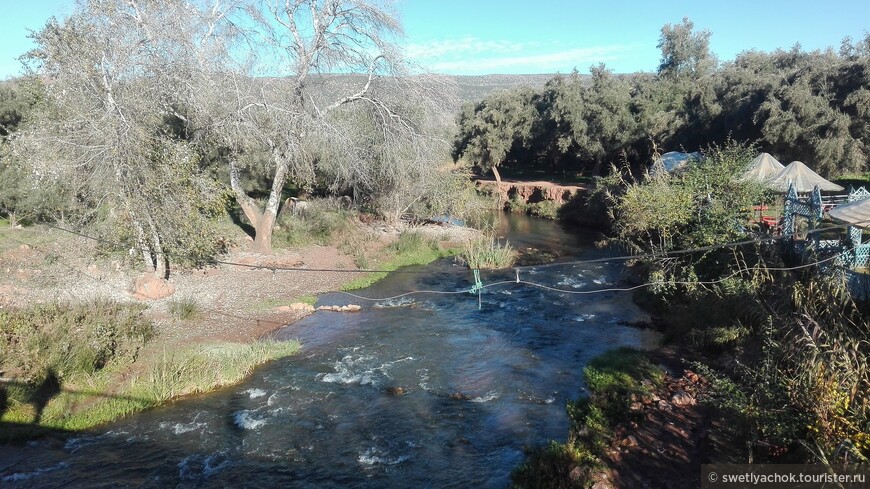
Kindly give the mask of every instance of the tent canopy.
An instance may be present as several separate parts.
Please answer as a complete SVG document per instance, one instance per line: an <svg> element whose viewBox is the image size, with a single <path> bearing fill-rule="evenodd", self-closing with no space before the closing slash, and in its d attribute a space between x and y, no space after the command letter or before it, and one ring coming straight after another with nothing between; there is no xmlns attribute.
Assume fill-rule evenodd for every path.
<svg viewBox="0 0 870 489"><path fill-rule="evenodd" d="M843 223L858 227L866 228L870 228L870 198L866 198L854 202L836 207L828 213L831 218Z"/></svg>
<svg viewBox="0 0 870 489"><path fill-rule="evenodd" d="M765 183L766 186L778 192L784 193L788 192L789 184L794 184L795 188L798 193L811 193L816 185L823 191L843 191L844 188L836 184L825 179L813 171L800 161L794 161Z"/></svg>
<svg viewBox="0 0 870 489"><path fill-rule="evenodd" d="M761 153L751 162L746 171L741 178L741 180L748 181L754 181L763 182L775 176L785 168L781 163L768 153Z"/></svg>
<svg viewBox="0 0 870 489"><path fill-rule="evenodd" d="M672 151L663 154L655 161L650 170L653 175L657 174L660 170L659 163L667 173L672 173L686 169L693 162L701 161L702 155L698 152L687 153Z"/></svg>

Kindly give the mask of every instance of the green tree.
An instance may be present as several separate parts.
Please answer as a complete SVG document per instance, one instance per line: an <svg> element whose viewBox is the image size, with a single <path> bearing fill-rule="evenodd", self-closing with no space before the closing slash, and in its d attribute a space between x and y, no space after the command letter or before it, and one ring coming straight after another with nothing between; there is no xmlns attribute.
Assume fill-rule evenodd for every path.
<svg viewBox="0 0 870 489"><path fill-rule="evenodd" d="M864 137L867 129L867 88L870 84L870 57L857 55L854 59L845 59L830 50L804 53L796 47L789 52L776 52L773 56L780 66L780 83L772 89L755 114L755 119L760 125L764 140L789 158L803 160L823 175L866 171L868 150Z"/></svg>
<svg viewBox="0 0 870 489"><path fill-rule="evenodd" d="M455 140L453 153L454 159L465 158L484 172L492 171L497 181L502 181L498 168L515 152L522 147L527 147L534 137L537 125L541 118L535 103L536 95L532 89L521 88L516 90L500 92L480 103L464 106L459 117L459 137Z"/></svg>
<svg viewBox="0 0 870 489"><path fill-rule="evenodd" d="M661 51L662 55L658 70L659 75L666 79L684 79L695 80L708 75L716 68L717 61L709 49L709 41L711 34L707 29L700 32L694 32L694 23L687 18L683 18L679 24L666 24L661 30L661 35L657 46Z"/></svg>
<svg viewBox="0 0 870 489"><path fill-rule="evenodd" d="M746 209L763 200L765 190L759 185L739 179L756 152L755 148L730 141L722 145L709 146L704 152L704 159L680 173L674 174L663 172L639 182L626 182L614 207L614 228L622 241L638 251L659 253L736 241L745 236Z"/></svg>

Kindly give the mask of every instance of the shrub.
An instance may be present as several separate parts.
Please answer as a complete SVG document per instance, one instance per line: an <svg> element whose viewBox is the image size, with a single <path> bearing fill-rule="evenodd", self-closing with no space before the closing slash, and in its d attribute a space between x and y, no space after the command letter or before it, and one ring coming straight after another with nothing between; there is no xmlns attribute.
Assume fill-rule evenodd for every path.
<svg viewBox="0 0 870 489"><path fill-rule="evenodd" d="M587 450L569 443L561 443L554 441L550 441L547 446L526 450L527 460L512 473L512 481L515 487L519 488L562 489L583 487L583 481L591 478L592 468L598 465L598 459Z"/></svg>
<svg viewBox="0 0 870 489"><path fill-rule="evenodd" d="M275 244L290 246L308 245L312 244L325 245L339 241L341 236L353 234L357 231L354 220L356 214L352 211L337 207L331 199L314 199L309 202L304 214L293 215L292 213L282 211L277 223L280 228L275 230L273 237Z"/></svg>
<svg viewBox="0 0 870 489"><path fill-rule="evenodd" d="M141 348L156 334L153 324L142 316L144 306L120 304L106 301L95 301L88 304L77 305L51 304L35 306L27 309L0 311L0 368L6 372L29 382L38 383L51 371L61 379L82 373L89 374L101 369L116 359L135 359Z"/></svg>
<svg viewBox="0 0 870 489"><path fill-rule="evenodd" d="M537 203L527 205L528 213L537 217L554 220L558 218L561 205L554 201L550 200L545 200Z"/></svg>
<svg viewBox="0 0 870 489"><path fill-rule="evenodd" d="M180 320L189 320L198 316L200 312L200 306L193 297L180 297L172 299L169 303L168 308L170 315Z"/></svg>

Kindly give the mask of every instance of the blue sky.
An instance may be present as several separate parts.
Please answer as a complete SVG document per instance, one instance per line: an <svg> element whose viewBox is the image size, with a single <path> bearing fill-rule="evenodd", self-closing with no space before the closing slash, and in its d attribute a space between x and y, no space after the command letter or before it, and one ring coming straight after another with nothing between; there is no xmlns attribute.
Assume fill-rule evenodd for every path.
<svg viewBox="0 0 870 489"><path fill-rule="evenodd" d="M582 1L558 0L400 0L397 6L406 31L406 53L433 71L454 74L530 73L567 73L575 68L585 73L591 65L603 62L616 72L655 71L659 61L658 38L662 26L689 17L697 28L712 31L711 50L722 60L732 59L740 51L751 49L770 51L799 43L807 50L838 46L843 37L862 38L870 28L870 0L717 1L713 0ZM20 65L15 58L30 48L26 29L39 29L52 14L61 17L72 10L74 0L5 0L0 17L0 79L18 74Z"/></svg>

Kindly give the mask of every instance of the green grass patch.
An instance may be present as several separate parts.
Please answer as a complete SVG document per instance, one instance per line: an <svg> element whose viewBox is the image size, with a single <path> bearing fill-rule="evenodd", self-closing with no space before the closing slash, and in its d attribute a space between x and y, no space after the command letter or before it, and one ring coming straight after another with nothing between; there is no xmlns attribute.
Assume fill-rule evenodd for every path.
<svg viewBox="0 0 870 489"><path fill-rule="evenodd" d="M527 450L527 459L511 473L514 487L525 488L564 488L587 487L592 483L592 475L601 471L604 467L601 461L605 450L613 444L613 429L618 423L631 418L629 408L632 395L638 396L648 394L648 390L643 381L648 380L656 387L664 382L664 373L650 362L647 353L628 348L620 348L603 354L593 359L583 370L589 393L589 397L568 403L567 409L571 425L567 443L552 441L544 447Z"/></svg>
<svg viewBox="0 0 870 489"><path fill-rule="evenodd" d="M587 450L569 443L550 441L546 446L527 450L525 461L513 471L512 476L513 487L532 489L563 489L586 487L581 481L591 479L592 469L599 466L598 458ZM572 476L572 472L579 467L580 471Z"/></svg>
<svg viewBox="0 0 870 489"><path fill-rule="evenodd" d="M209 391L217 387L235 384L251 373L254 367L275 359L290 356L298 352L300 344L294 341L263 340L252 344L222 343L194 347L180 351L165 353L152 363L150 369L130 382L128 390L132 398L144 399L156 405L181 396Z"/></svg>
<svg viewBox="0 0 870 489"><path fill-rule="evenodd" d="M33 247L42 247L48 245L54 244L63 239L69 239L69 235L61 238L56 234L49 233L37 227L25 227L20 229L8 227L8 221L5 225L0 225L0 251L3 251L14 248L18 248L22 245L27 245Z"/></svg>
<svg viewBox="0 0 870 489"><path fill-rule="evenodd" d="M205 392L237 383L249 375L256 366L297 353L300 347L298 342L265 340L250 344L224 343L192 347L184 350L163 353L148 362L150 367L124 383L112 387L117 380L118 369L109 369L89 375L79 375L61 384L60 389L40 408L32 400L39 387L17 385L7 388L7 393L12 400L0 421L7 423L32 424L33 430L17 430L4 437L0 437L0 441L10 441L11 437L26 437L35 435L46 429L76 431L87 429L153 407L182 396Z"/></svg>
<svg viewBox="0 0 870 489"><path fill-rule="evenodd" d="M299 297L292 301L294 303L302 303L312 305L312 306L317 303L318 297L314 295L304 295Z"/></svg>
<svg viewBox="0 0 870 489"><path fill-rule="evenodd" d="M287 305L288 301L284 299L276 297L267 297L255 302L253 302L246 306L246 310L253 312L261 312L270 310L280 306Z"/></svg>
<svg viewBox="0 0 870 489"><path fill-rule="evenodd" d="M396 242L387 247L383 253L388 257L382 261L370 263L372 267L386 272L374 272L363 275L343 285L341 290L348 291L365 288L386 277L389 271L393 271L404 266L428 264L437 259L455 254L455 250L449 249L442 249L436 241L428 239L416 232L403 232Z"/></svg>
<svg viewBox="0 0 870 489"><path fill-rule="evenodd" d="M246 309L251 312L264 312L281 306L285 306L294 303L303 303L313 305L317 302L317 296L313 295L305 295L289 300L277 297L268 297L252 303L247 306Z"/></svg>

